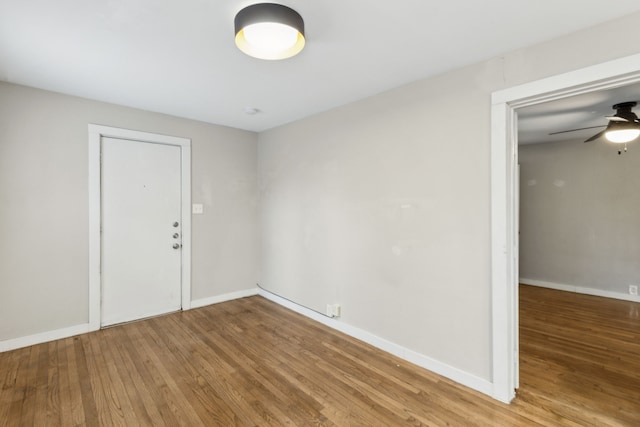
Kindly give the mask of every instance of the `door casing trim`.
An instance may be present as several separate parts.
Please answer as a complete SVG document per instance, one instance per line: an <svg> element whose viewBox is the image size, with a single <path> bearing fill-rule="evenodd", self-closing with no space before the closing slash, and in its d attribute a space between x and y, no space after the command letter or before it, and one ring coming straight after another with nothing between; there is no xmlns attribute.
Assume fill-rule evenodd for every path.
<svg viewBox="0 0 640 427"><path fill-rule="evenodd" d="M108 137L179 146L181 154L181 186L182 246L181 291L181 302L182 310L187 310L191 308L191 139L131 130L95 124L88 124L89 139L88 143L89 223L89 299L88 303L89 311L89 331L99 330L101 326L101 158L101 137Z"/></svg>
<svg viewBox="0 0 640 427"><path fill-rule="evenodd" d="M518 159L517 134L517 110L520 108L590 92L624 86L640 82L640 54L636 54L498 91L492 93L491 128L491 249L492 325L492 371L493 397L508 404L515 396L515 390L518 386L517 360L518 356L518 316L516 299L518 295L518 248L516 196L515 188Z"/></svg>

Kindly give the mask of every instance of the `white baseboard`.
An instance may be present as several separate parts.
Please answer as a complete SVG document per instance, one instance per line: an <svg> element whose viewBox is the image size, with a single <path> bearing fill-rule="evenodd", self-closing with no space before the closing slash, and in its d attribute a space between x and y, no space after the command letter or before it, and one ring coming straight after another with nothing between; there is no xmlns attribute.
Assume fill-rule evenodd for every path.
<svg viewBox="0 0 640 427"><path fill-rule="evenodd" d="M193 309L219 303L233 300L251 296L258 295L258 288L253 288L249 289L226 294L195 300L191 300L191 309Z"/></svg>
<svg viewBox="0 0 640 427"><path fill-rule="evenodd" d="M454 367L448 365L379 337L366 331L344 323L337 319L329 317L273 294L260 288L258 293L265 298L325 325L360 340L400 358L480 392L493 397L493 384L488 381Z"/></svg>
<svg viewBox="0 0 640 427"><path fill-rule="evenodd" d="M60 329L7 340L0 340L0 352L4 352L60 339L62 339L81 334L86 333L91 331L89 323ZM258 289L254 288L237 292L191 301L191 308L197 308L209 305L232 300L259 294Z"/></svg>
<svg viewBox="0 0 640 427"><path fill-rule="evenodd" d="M564 291L590 295L636 302L640 302L640 296L636 296L623 293L608 291L597 289L557 283L525 278L520 278L520 283L524 285L528 285Z"/></svg>
<svg viewBox="0 0 640 427"><path fill-rule="evenodd" d="M191 309L256 295L260 295L276 303L325 325L376 347L380 349L463 385L493 397L493 387L492 383L476 376L428 357L389 341L363 330L344 323L335 318L328 317L261 289L255 288L191 301ZM0 341L0 352L3 352L85 333L90 331L89 323L8 340Z"/></svg>
<svg viewBox="0 0 640 427"><path fill-rule="evenodd" d="M56 330L44 332L22 337L0 341L0 352L4 352L43 343L86 333L90 331L89 324L83 324Z"/></svg>

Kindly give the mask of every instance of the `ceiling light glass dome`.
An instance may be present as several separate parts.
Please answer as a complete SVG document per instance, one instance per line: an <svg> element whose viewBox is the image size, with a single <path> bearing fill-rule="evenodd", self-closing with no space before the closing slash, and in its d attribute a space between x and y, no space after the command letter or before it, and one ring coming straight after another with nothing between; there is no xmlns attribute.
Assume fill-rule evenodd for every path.
<svg viewBox="0 0 640 427"><path fill-rule="evenodd" d="M289 58L299 53L305 47L304 24L303 19L297 12L290 8L279 4L269 3L259 3L244 8L235 16L235 42L237 47L246 54L259 59L276 60Z"/></svg>

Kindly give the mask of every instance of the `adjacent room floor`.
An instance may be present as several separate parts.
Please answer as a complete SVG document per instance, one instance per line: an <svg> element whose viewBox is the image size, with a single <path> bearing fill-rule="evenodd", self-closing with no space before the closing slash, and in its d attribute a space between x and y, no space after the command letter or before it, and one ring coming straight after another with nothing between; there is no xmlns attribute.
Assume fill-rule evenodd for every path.
<svg viewBox="0 0 640 427"><path fill-rule="evenodd" d="M521 286L521 387L513 404L507 406L321 325L257 296L114 327L93 333L0 354L0 425L70 426L75 425L231 426L308 425L366 426L439 425L474 426L640 425L640 304Z"/></svg>

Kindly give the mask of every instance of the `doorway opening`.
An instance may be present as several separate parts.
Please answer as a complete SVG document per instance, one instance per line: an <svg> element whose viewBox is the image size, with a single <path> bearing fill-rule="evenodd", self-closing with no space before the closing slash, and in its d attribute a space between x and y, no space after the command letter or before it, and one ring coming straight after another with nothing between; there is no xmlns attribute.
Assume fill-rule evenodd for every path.
<svg viewBox="0 0 640 427"><path fill-rule="evenodd" d="M517 188L518 180L517 109L582 94L624 86L640 82L640 54L627 57L492 93L491 187L491 235L492 279L492 371L493 395L497 399L508 403L512 400L519 385L518 334L518 285L519 281L518 266L518 250L519 246L517 213L518 209Z"/></svg>

